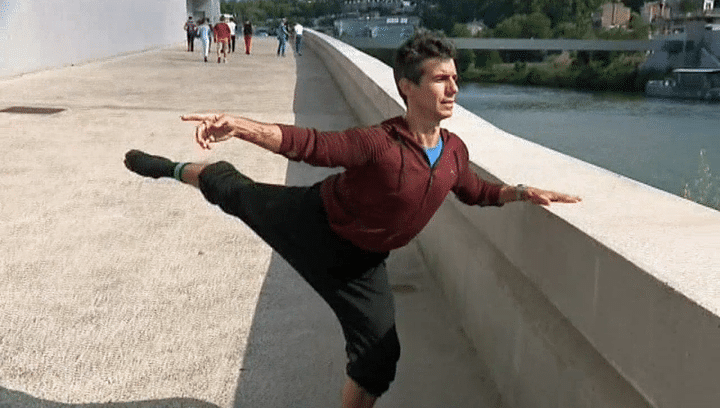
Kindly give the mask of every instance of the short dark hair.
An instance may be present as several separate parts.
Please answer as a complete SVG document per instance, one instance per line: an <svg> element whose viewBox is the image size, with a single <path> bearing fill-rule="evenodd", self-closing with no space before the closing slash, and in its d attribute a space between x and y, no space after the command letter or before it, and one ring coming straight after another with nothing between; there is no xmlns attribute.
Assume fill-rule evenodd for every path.
<svg viewBox="0 0 720 408"><path fill-rule="evenodd" d="M434 58L449 59L455 59L456 55L456 49L454 45L442 32L423 29L418 29L415 33L412 38L408 39L395 53L394 74L394 78L402 99L407 103L405 96L399 88L399 83L402 78L407 79L415 84L419 84L423 73L422 68L423 63L428 59Z"/></svg>

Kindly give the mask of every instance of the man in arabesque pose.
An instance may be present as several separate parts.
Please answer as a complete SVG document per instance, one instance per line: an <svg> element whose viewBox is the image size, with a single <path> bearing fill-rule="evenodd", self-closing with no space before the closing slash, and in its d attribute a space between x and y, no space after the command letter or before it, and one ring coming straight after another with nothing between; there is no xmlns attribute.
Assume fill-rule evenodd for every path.
<svg viewBox="0 0 720 408"><path fill-rule="evenodd" d="M146 177L172 177L198 188L209 202L242 220L289 263L329 305L339 320L346 342L348 377L342 392L342 407L372 407L394 380L400 347L395 325L394 300L388 280L385 261L390 251L405 246L422 230L451 191L466 205L499 206L515 200L548 206L551 202L576 203L580 198L537 188L490 183L479 178L470 168L467 148L458 136L440 127L440 122L451 116L458 88L454 45L442 35L421 29L397 50L394 71L397 87L407 106L406 114L370 127L324 132L287 125L265 123L226 114L194 114L183 116L181 120L196 122L195 139L202 148L210 149L212 144L235 138L250 142L295 161L302 161L316 166L343 167L343 172L332 175L312 186L300 187L266 184L253 181L225 161L209 164L176 162L136 150L129 151L124 159L127 169Z"/></svg>

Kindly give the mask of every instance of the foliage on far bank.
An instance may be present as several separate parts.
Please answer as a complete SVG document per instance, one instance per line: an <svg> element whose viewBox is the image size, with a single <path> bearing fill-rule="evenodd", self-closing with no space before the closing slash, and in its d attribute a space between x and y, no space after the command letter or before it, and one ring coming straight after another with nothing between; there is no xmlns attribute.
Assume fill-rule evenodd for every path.
<svg viewBox="0 0 720 408"><path fill-rule="evenodd" d="M504 83L618 92L644 92L645 82L656 73L641 72L639 68L645 59L645 53L599 52L579 52L554 54L543 51L487 51L459 50L457 60L458 70L462 79L470 81ZM551 17L537 10L528 14L514 14L498 22L494 29L487 29L473 36L465 23L455 23L449 34L453 37L534 38L560 38L626 40L647 38L650 29L635 12L628 29L616 28L605 30L593 28L590 22L579 18L576 22Z"/></svg>
<svg viewBox="0 0 720 408"><path fill-rule="evenodd" d="M507 31L503 25L527 25L520 20L529 19L533 21L530 25L539 23L544 27L546 21L550 31L545 33L549 37L541 36L536 32L529 35L538 38L575 38L582 39L592 35L592 14L598 10L602 4L609 0L577 0L569 1L547 0L444 0L442 1L428 1L420 3L419 12L425 26L431 29L439 29L447 33L451 32L455 23L465 24L474 21L482 21L491 30ZM622 0L623 4L631 9L634 17L638 17L646 0ZM528 35L514 38L530 38ZM680 0L684 2L691 2L694 0ZM638 23L642 20L637 18Z"/></svg>
<svg viewBox="0 0 720 408"><path fill-rule="evenodd" d="M306 25L310 25L313 19L325 17L332 21L330 16L341 13L342 7L342 0L337 0L317 1L311 2L292 0L251 0L235 2L223 1L220 3L221 9L221 13L233 15L240 21L249 20L256 24L263 24L269 21L275 21L283 18L287 18L291 21L296 21Z"/></svg>
<svg viewBox="0 0 720 408"><path fill-rule="evenodd" d="M639 67L645 57L635 53L619 54L606 58L591 59L584 53L564 54L554 55L539 63L518 61L510 64L494 64L480 68L470 66L461 71L461 78L466 81L528 85L601 91L620 92L643 92L645 84L652 73L641 73Z"/></svg>
<svg viewBox="0 0 720 408"><path fill-rule="evenodd" d="M565 53L549 55L543 62L531 62L517 61L513 63L504 63L497 51L480 51L460 50L456 61L461 81L466 82L499 83L612 92L644 92L645 83L650 79L662 78L662 73L640 71L639 67L646 57L641 53L596 53L592 56L585 52ZM394 51L390 50L364 50L392 67Z"/></svg>

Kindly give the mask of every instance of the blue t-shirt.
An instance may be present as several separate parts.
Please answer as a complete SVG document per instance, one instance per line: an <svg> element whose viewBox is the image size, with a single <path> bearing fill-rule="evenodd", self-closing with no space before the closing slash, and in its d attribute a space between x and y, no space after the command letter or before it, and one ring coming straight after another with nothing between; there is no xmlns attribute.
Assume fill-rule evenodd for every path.
<svg viewBox="0 0 720 408"><path fill-rule="evenodd" d="M442 138L440 138L438 143L435 147L429 148L424 148L424 149L429 160L429 162L431 166L432 167L440 156L442 150L443 144Z"/></svg>

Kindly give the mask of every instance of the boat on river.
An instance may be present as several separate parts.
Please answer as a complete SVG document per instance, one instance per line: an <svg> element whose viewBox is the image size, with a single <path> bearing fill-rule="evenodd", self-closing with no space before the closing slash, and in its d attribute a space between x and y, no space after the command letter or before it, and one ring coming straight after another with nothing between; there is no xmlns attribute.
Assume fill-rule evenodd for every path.
<svg viewBox="0 0 720 408"><path fill-rule="evenodd" d="M720 68L680 68L672 71L672 77L662 80L656 80L648 81L646 85L645 90L647 96L656 97L692 99L715 101L720 101Z"/></svg>

